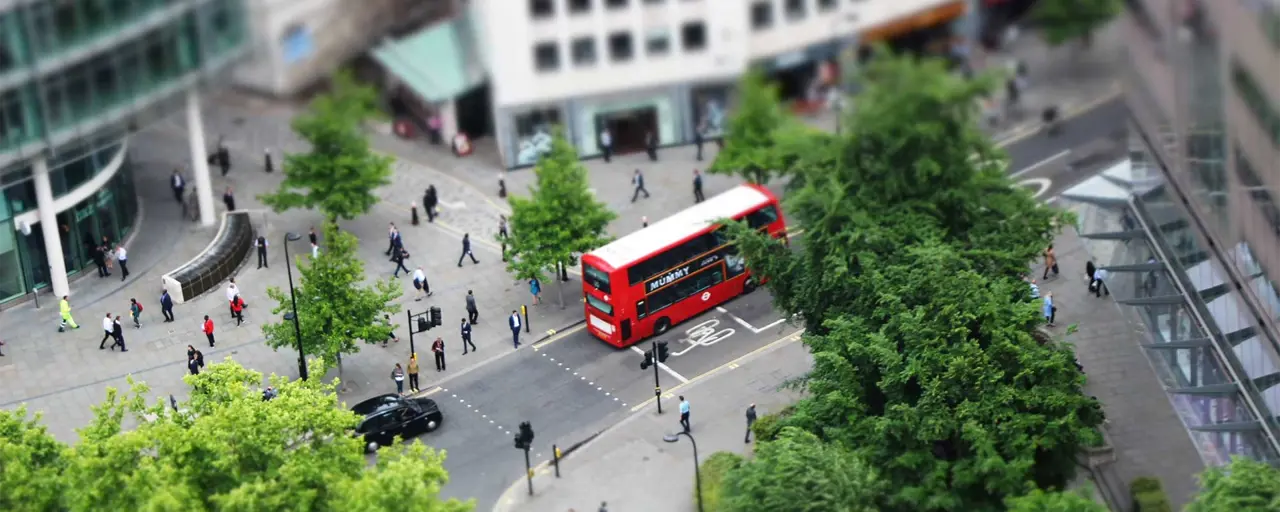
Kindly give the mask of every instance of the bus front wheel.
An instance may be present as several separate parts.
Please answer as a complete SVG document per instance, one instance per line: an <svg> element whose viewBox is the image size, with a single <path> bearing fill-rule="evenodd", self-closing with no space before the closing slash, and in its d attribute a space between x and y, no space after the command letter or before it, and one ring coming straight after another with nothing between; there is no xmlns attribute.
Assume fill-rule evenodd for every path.
<svg viewBox="0 0 1280 512"><path fill-rule="evenodd" d="M655 325L654 331L654 335L660 335L666 332L670 328L671 324L669 319L664 317L658 320Z"/></svg>

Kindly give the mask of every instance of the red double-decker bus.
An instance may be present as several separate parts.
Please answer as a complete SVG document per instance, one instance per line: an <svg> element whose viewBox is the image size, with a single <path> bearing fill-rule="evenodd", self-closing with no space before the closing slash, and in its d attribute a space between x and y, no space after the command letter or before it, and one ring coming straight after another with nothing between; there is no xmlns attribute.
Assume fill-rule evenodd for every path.
<svg viewBox="0 0 1280 512"><path fill-rule="evenodd" d="M724 218L746 221L751 227L766 231L775 237L785 237L785 226L777 198L765 188L753 185L741 185L582 256L586 316L589 332L618 348L631 345L649 336L663 333L671 327L756 287L738 252L713 221Z"/></svg>

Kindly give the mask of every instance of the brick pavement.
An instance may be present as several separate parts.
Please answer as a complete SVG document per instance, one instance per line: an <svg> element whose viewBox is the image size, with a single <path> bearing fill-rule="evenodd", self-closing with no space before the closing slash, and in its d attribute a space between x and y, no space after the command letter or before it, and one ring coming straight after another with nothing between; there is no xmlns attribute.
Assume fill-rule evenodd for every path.
<svg viewBox="0 0 1280 512"><path fill-rule="evenodd" d="M278 215L265 210L254 194L275 189L282 175L262 173L262 148L271 147L278 163L281 150L296 151L305 147L288 130L288 113L213 103L207 100L204 115L210 147L222 133L232 154L233 169L225 179L213 171L215 192L232 185L240 208L254 211L255 222L272 243L269 269L256 269L253 255L236 277L249 306L246 325L237 329L229 319L222 288L175 307L176 323L159 323L160 276L200 253L217 231L176 220L179 208L171 201L166 180L173 167L186 165L186 134L181 113L153 125L134 137L133 159L140 163L135 175L143 205L138 234L128 245L135 275L123 284L113 279L84 278L73 283L73 307L82 329L59 335L56 331L56 305L43 297L40 311L29 303L3 312L0 322L7 343L6 357L0 360L0 407L12 408L24 403L43 413L52 433L62 440L75 441L75 430L90 420L90 406L101 402L107 386L125 387L127 374L148 382L153 397L184 396L185 344L195 345L213 362L228 356L263 373L296 376L296 355L274 352L262 344L260 327L271 306L264 290L269 286L287 287L281 243L286 231L306 232L308 226L321 224L320 214L295 210ZM446 321L440 332L451 343L449 376L509 352L509 335L502 318L529 299L527 284L514 282L503 269L492 234L496 232L496 210L474 190L425 166L398 160L393 184L378 192L384 200L367 215L342 225L364 241L358 250L370 278L390 278L392 267L384 255L387 223L396 221L413 256L407 266L423 265L436 296L414 303L408 277L399 278L406 288L400 305L420 310L430 305L441 305ZM393 389L388 376L393 363L408 360L407 332L401 315L400 343L387 349L371 346L343 359L348 401ZM126 328L127 354L100 351L92 344L101 338L100 321L106 311L125 315L129 297L138 297L146 307L143 329ZM468 289L475 290L482 318L473 335L482 355L460 357L454 327L463 310L463 297ZM436 182L446 203L442 224L410 226L408 204L431 182ZM533 336L580 321L582 314L573 301L565 310L553 305L555 288L546 286L551 302L530 309ZM471 231L480 265L456 268L462 231ZM198 324L205 313L215 320L218 348L209 351ZM576 281L566 284L566 297L575 297ZM296 254L305 254L305 244L295 244ZM423 375L424 385L434 381L430 372ZM48 323L28 319L48 316Z"/></svg>

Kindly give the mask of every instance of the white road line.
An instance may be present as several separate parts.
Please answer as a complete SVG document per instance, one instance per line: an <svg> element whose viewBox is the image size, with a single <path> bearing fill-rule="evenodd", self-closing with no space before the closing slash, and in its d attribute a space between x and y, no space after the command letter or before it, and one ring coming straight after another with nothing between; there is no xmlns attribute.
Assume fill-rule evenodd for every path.
<svg viewBox="0 0 1280 512"><path fill-rule="evenodd" d="M787 319L779 319L761 328L757 333L761 331L767 330L778 325L783 323Z"/></svg>
<svg viewBox="0 0 1280 512"><path fill-rule="evenodd" d="M689 380L663 363L657 363L659 368L663 369L668 374L682 383L687 383ZM642 355L646 352L637 346L631 346L631 350Z"/></svg>
<svg viewBox="0 0 1280 512"><path fill-rule="evenodd" d="M1016 178L1024 174L1031 172L1060 159L1064 159L1071 154L1071 150L1063 150L1061 152L1009 174L1009 177Z"/></svg>
<svg viewBox="0 0 1280 512"><path fill-rule="evenodd" d="M767 330L784 322L786 319L780 319L760 328L755 327L743 319L731 313L724 308L719 306L715 309L721 313L727 315L739 324L756 334L759 334Z"/></svg>

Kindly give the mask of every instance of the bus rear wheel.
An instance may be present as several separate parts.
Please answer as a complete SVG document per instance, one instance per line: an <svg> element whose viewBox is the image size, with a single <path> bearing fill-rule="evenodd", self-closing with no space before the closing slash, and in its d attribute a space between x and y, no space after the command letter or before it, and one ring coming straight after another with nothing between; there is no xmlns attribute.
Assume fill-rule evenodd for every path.
<svg viewBox="0 0 1280 512"><path fill-rule="evenodd" d="M655 325L654 331L654 335L659 335L663 334L670 329L671 325L670 320L664 317L658 320Z"/></svg>
<svg viewBox="0 0 1280 512"><path fill-rule="evenodd" d="M757 287L753 277L748 277L744 283L744 288L743 293L745 294L753 292Z"/></svg>

